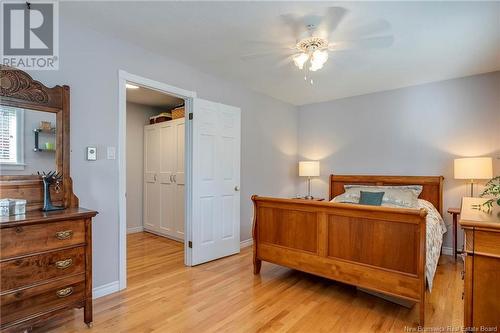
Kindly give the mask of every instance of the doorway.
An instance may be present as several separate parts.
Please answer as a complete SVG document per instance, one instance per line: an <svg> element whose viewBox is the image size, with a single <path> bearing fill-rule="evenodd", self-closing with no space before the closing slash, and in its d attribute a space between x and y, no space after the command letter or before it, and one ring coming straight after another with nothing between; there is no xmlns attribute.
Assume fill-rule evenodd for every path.
<svg viewBox="0 0 500 333"><path fill-rule="evenodd" d="M177 182L184 187L184 228L183 232L184 264L188 266L196 265L238 253L240 249L240 174L241 129L241 110L236 107L197 98L195 92L189 91L135 75L120 70L118 83L119 93L119 190L119 290L125 289L127 285L127 132L127 84L165 94L184 101L184 175L179 174L179 170L160 168L155 171L149 170L146 163L144 169L144 189L150 183L172 184ZM156 188L150 195L154 199L161 196ZM170 121L158 123L160 127L165 127ZM160 200L156 205L164 205L166 201ZM149 210L143 204L143 211Z"/></svg>
<svg viewBox="0 0 500 333"><path fill-rule="evenodd" d="M148 229L144 227L145 199L146 176L144 172L144 150L145 146L144 137L144 130L149 126L149 117L154 117L163 111L179 106L183 102L185 115L189 114L193 98L196 97L196 93L128 73L124 71L119 71L119 217L120 221L119 236L119 290L125 289L127 285L127 234ZM184 241L184 264L191 266L191 254L187 243L191 239L190 228L190 215L185 213L185 217L181 223L183 227L179 228L184 234L183 239L177 236L177 240ZM191 164L190 152L192 148L190 137L191 123L185 123L184 145L185 161L184 166L185 174L189 175ZM183 186L185 186L184 197L178 204L182 204L186 213L190 206L190 178L186 177ZM129 159L127 154L132 152L131 148L139 149L139 154L135 154L135 160ZM139 169L131 173L127 171L127 166ZM158 233L158 229L150 226L148 231ZM128 180L132 180L136 186L129 186ZM131 207L127 204L135 201L136 204ZM131 188L136 188L130 193L131 199L128 198ZM128 121L129 116L133 117L132 121ZM128 133L128 129L132 130L132 133ZM128 221L129 217L134 220Z"/></svg>
<svg viewBox="0 0 500 333"><path fill-rule="evenodd" d="M126 87L127 91L126 117L127 121L126 151L127 234L138 232L148 232L184 243L185 187L185 100L178 97L128 83Z"/></svg>

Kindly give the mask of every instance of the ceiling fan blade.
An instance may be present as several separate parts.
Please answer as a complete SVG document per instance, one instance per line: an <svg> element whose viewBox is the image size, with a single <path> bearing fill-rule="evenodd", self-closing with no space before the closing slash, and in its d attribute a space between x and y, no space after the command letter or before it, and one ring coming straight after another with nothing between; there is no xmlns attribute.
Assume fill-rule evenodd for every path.
<svg viewBox="0 0 500 333"><path fill-rule="evenodd" d="M390 31L391 27L390 23L384 19L381 19L365 24L349 28L344 31L346 36L349 38L360 38L366 36L380 34L384 32Z"/></svg>
<svg viewBox="0 0 500 333"><path fill-rule="evenodd" d="M331 51L341 51L363 49L367 49L386 48L391 46L394 42L394 36L382 36L376 37L364 38L356 40L346 41L341 41L335 42L330 44L328 48Z"/></svg>
<svg viewBox="0 0 500 333"><path fill-rule="evenodd" d="M243 43L250 45L260 45L266 47L288 48L292 49L295 48L294 41L290 40L288 41L284 41L282 40L278 42L273 41L261 40L247 40Z"/></svg>
<svg viewBox="0 0 500 333"><path fill-rule="evenodd" d="M257 58L272 56L277 55L276 52L270 51L268 52L260 52L245 54L240 56L241 59L244 60L249 60Z"/></svg>
<svg viewBox="0 0 500 333"><path fill-rule="evenodd" d="M273 41L262 41L252 40L248 40L243 43L252 47L254 46L258 46L265 47L266 49L270 48L279 49L295 49L295 44L294 46L295 41L288 41L290 42L283 41L279 42Z"/></svg>
<svg viewBox="0 0 500 333"><path fill-rule="evenodd" d="M293 58L294 54L290 55L289 55L280 60L276 65L277 68L280 68L285 66L293 62Z"/></svg>
<svg viewBox="0 0 500 333"><path fill-rule="evenodd" d="M342 7L328 7L326 12L318 28L318 32L322 34L327 34L322 37L328 38L331 33L335 31L345 16L348 11Z"/></svg>
<svg viewBox="0 0 500 333"><path fill-rule="evenodd" d="M297 51L293 49L284 49L282 50L272 50L260 52L256 52L242 55L239 57L243 60L250 60L258 58L269 57L279 57L283 56L287 57L291 55L296 53Z"/></svg>
<svg viewBox="0 0 500 333"><path fill-rule="evenodd" d="M305 23L304 22L304 18L298 17L292 14L285 14L280 16L281 19L284 24L289 27L292 33L292 35L296 42L300 40L308 31Z"/></svg>

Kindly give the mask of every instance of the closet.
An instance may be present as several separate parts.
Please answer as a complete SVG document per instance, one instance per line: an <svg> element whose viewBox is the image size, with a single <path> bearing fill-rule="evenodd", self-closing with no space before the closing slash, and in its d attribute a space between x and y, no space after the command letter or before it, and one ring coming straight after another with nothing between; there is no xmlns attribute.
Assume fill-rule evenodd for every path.
<svg viewBox="0 0 500 333"><path fill-rule="evenodd" d="M143 218L144 230L178 240L184 241L184 202L185 180L184 166L185 146L185 117L173 120L145 126L144 131L144 205Z"/></svg>

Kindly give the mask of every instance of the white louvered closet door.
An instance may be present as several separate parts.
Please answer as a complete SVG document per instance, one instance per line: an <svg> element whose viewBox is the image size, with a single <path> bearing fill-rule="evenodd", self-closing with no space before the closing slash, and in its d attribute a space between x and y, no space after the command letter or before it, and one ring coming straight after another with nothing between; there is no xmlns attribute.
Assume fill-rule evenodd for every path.
<svg viewBox="0 0 500 333"><path fill-rule="evenodd" d="M159 179L161 205L157 208L160 210L160 232L165 235L170 236L174 236L175 232L175 206L177 201L175 197L174 169L176 164L176 158L175 143L176 137L175 132L175 128L169 120L168 122L159 123L160 139L160 149L158 153L160 156L160 174Z"/></svg>
<svg viewBox="0 0 500 333"><path fill-rule="evenodd" d="M184 122L184 118L145 126L144 135L144 228L149 231L178 240L184 241L184 188L185 184L184 179Z"/></svg>
<svg viewBox="0 0 500 333"><path fill-rule="evenodd" d="M157 181L160 164L160 155L157 153L160 149L159 130L153 125L145 126L144 133L144 178L143 197L144 201L143 206L143 218L144 228L149 231L158 232L160 231L160 210L158 209L160 206L160 188Z"/></svg>
<svg viewBox="0 0 500 333"><path fill-rule="evenodd" d="M173 172L175 204L174 218L175 238L184 239L185 205L185 123L184 118L181 118L173 122L174 134L176 136L174 149L176 150L175 154L176 156L174 168Z"/></svg>

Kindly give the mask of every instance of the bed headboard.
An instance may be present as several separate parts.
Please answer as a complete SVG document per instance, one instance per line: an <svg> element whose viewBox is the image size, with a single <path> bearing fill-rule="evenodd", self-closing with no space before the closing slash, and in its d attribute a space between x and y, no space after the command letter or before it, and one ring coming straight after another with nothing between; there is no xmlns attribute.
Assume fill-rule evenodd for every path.
<svg viewBox="0 0 500 333"><path fill-rule="evenodd" d="M363 175L330 175L330 201L336 196L344 193L344 185L350 184L371 185L376 185L380 186L385 185L422 185L423 189L419 197L432 203L440 213L442 216L442 193L444 177L440 176L385 176Z"/></svg>

